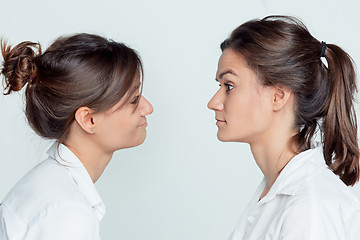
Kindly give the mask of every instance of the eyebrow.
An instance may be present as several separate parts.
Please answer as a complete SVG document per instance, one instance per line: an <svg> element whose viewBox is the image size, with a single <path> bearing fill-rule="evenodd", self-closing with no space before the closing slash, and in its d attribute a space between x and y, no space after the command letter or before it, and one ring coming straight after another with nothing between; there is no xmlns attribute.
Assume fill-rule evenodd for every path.
<svg viewBox="0 0 360 240"><path fill-rule="evenodd" d="M226 71L225 71L219 74L219 79L221 79L225 76L223 75L229 74L233 74L231 75L237 76L233 71L229 70L228 70ZM215 80L218 81L220 81L216 78Z"/></svg>

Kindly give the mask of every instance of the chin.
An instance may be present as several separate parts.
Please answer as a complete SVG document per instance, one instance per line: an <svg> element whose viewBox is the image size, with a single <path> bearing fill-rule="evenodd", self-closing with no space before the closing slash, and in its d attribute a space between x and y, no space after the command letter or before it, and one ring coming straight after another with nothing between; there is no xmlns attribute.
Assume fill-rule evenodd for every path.
<svg viewBox="0 0 360 240"><path fill-rule="evenodd" d="M144 143L145 139L145 137L141 139L136 145L137 146L138 146Z"/></svg>
<svg viewBox="0 0 360 240"><path fill-rule="evenodd" d="M218 132L217 135L218 140L222 141L223 142L231 142L230 138L229 140L226 136L223 136L225 135Z"/></svg>
<svg viewBox="0 0 360 240"><path fill-rule="evenodd" d="M227 135L223 133L218 132L217 135L218 140L220 140L222 142L247 142L246 140L241 138Z"/></svg>
<svg viewBox="0 0 360 240"><path fill-rule="evenodd" d="M144 143L146 136L146 135L137 139L127 146L124 148L130 148L138 146Z"/></svg>
<svg viewBox="0 0 360 240"><path fill-rule="evenodd" d="M113 151L117 151L118 150L131 148L141 145L145 141L145 137L140 137L142 138L134 139L130 142L125 142L127 143L120 146L117 146L115 150Z"/></svg>

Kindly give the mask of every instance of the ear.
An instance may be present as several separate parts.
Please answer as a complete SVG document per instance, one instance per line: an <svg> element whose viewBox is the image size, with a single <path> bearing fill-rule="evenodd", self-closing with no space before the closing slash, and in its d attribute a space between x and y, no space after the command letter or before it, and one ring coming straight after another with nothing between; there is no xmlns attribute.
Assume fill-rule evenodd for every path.
<svg viewBox="0 0 360 240"><path fill-rule="evenodd" d="M93 110L87 107L81 107L75 111L75 120L84 131L90 134L94 134L95 132L95 119L93 115Z"/></svg>
<svg viewBox="0 0 360 240"><path fill-rule="evenodd" d="M284 86L278 85L279 86L274 86L273 91L273 100L272 98L273 110L275 111L279 111L284 108L284 107L289 101L290 96L292 95L292 90L291 92L290 88Z"/></svg>

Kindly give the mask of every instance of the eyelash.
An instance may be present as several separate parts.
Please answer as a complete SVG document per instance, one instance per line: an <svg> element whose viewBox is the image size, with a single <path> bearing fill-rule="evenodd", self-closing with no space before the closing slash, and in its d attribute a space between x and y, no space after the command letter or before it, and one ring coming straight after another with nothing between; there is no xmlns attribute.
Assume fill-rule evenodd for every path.
<svg viewBox="0 0 360 240"><path fill-rule="evenodd" d="M137 104L140 98L140 95L137 95L133 101L132 100L131 104Z"/></svg>
<svg viewBox="0 0 360 240"><path fill-rule="evenodd" d="M227 93L231 91L234 87L234 86L228 83L223 84L225 85L226 89L226 91ZM218 85L221 87L221 84Z"/></svg>
<svg viewBox="0 0 360 240"><path fill-rule="evenodd" d="M226 92L232 91L231 90L235 87L232 85L227 83L223 84L226 86Z"/></svg>

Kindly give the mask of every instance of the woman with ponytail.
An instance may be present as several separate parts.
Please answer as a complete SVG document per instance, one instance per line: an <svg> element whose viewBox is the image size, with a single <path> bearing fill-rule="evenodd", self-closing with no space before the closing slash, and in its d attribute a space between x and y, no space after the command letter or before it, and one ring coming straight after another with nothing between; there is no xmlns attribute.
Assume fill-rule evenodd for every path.
<svg viewBox="0 0 360 240"><path fill-rule="evenodd" d="M359 179L359 151L354 101L356 90L356 78L352 60L349 55L336 45L318 41L298 19L284 16L268 16L263 19L248 21L233 31L230 37L221 44L222 54L219 60L216 78L221 87L207 105L215 112L218 129L218 139L225 142L244 142L249 144L255 160L264 175L264 179L261 183L230 238L231 240L250 239L279 239L354 240L360 237L360 203L347 186L353 186ZM321 138L321 143L314 140L317 131Z"/></svg>
<svg viewBox="0 0 360 240"><path fill-rule="evenodd" d="M142 63L136 52L122 43L111 41L97 35L85 34L77 34L72 36L58 38L43 54L39 43L23 42L12 48L3 41L1 45L3 60L1 73L4 77L5 95L25 88L26 104L25 111L28 122L34 131L43 138L55 140L53 145L48 151L48 158L30 171L11 190L0 205L0 240L11 240L90 240L100 239L99 226L105 212L105 207L94 186L116 150L137 146L143 142L146 136L146 116L153 111L151 104L141 95L142 83Z"/></svg>

